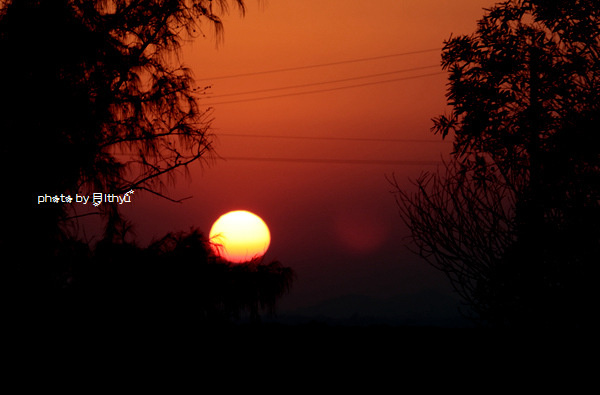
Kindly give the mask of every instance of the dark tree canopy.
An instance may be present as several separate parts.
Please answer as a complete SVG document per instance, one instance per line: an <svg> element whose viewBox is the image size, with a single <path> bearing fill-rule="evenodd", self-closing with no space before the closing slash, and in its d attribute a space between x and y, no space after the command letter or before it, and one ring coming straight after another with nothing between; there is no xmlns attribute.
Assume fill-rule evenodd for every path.
<svg viewBox="0 0 600 395"><path fill-rule="evenodd" d="M21 240L35 241L40 246L39 251L49 252L64 228L65 219L75 214L64 204L37 206L36 196L99 192L121 194L132 189L162 194L163 183L192 162L208 159L212 150L209 130L211 114L200 108L195 100L197 92L191 73L178 58L178 51L183 41L205 26L215 27L218 35L223 33L218 13L226 11L229 3L237 4L243 12L243 1L177 0L20 0L1 2L0 7L0 82L4 104L0 110L0 129L3 133L0 145L0 158L6 177L4 183L11 192L2 194L2 206L15 208L16 215L3 229L1 242L6 247L26 249ZM100 205L99 212L110 217L118 215L116 205Z"/></svg>
<svg viewBox="0 0 600 395"><path fill-rule="evenodd" d="M445 174L429 174L417 180L418 192L412 195L400 190L398 199L402 215L420 252L448 275L458 291L481 319L496 325L559 324L580 324L590 321L593 277L600 250L600 108L600 11L595 1L534 1L513 0L500 3L486 11L474 34L452 38L445 43L441 63L449 73L448 103L452 106L451 113L434 119L433 132L454 138L454 152Z"/></svg>
<svg viewBox="0 0 600 395"><path fill-rule="evenodd" d="M586 1L571 2L561 1L538 2L526 1L507 1L489 10L480 23L476 34L449 39L444 49L442 66L450 72L448 103L453 107L451 115L436 117L434 131L444 137L452 132L455 137L455 154L459 159L467 158L482 164L486 158L498 165L503 173L522 167L529 168L530 157L539 153L557 151L559 146L568 144L568 150L590 151L584 160L597 160L597 152L589 149L590 143L598 142L598 136L591 127L597 119L599 110L597 100L600 75L599 47L600 15L594 2Z"/></svg>
<svg viewBox="0 0 600 395"><path fill-rule="evenodd" d="M25 155L31 171L20 172L18 178L28 177L31 192L49 193L76 192L84 188L120 193L132 188L158 191L157 186L175 170L206 156L210 151L209 114L198 106L195 96L197 92L191 73L177 58L183 39L193 36L206 20L221 34L222 28L218 15L213 12L213 2L222 11L227 8L228 1L192 0L85 1L73 0L25 0L5 3L0 10L0 50L3 56L0 72L6 105L2 110L2 161L14 166L17 158ZM234 1L243 9L243 2Z"/></svg>

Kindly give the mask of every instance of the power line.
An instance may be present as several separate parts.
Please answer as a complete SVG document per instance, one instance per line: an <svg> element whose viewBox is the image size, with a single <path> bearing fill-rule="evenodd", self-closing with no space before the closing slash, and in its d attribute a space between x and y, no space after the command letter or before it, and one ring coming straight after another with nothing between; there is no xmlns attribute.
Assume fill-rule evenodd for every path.
<svg viewBox="0 0 600 395"><path fill-rule="evenodd" d="M380 81L371 82L340 87L316 90L311 91L290 93L256 98L244 99L228 101L209 103L203 105L207 106L211 106L221 104L227 104L271 99L285 97L301 95L320 93L353 88L366 86L400 81L413 79L445 74L444 72L438 72L432 73L419 75L415 76L392 79Z"/></svg>
<svg viewBox="0 0 600 395"><path fill-rule="evenodd" d="M367 75L341 79L295 85L273 88L262 89L244 92L223 94L213 95L209 94L207 99L222 97L242 95L260 93L281 90L301 88L329 84L352 81L357 80L376 77L407 72L421 70L440 66L436 63L435 65L424 66L388 72Z"/></svg>
<svg viewBox="0 0 600 395"><path fill-rule="evenodd" d="M265 74L298 70L305 69L316 68L351 63L361 62L373 60L411 55L436 51L440 51L442 48L432 48L434 49L429 49L386 55L373 57L361 58L335 62L309 65L285 68L254 72L236 74L199 79L202 81L233 78Z"/></svg>
<svg viewBox="0 0 600 395"><path fill-rule="evenodd" d="M314 159L304 158L292 158L270 157L224 157L225 161L250 161L273 162L283 162L306 163L337 164L368 165L416 165L421 166L438 165L442 163L441 161L428 161L406 160L363 160L341 159L322 159L318 158Z"/></svg>
<svg viewBox="0 0 600 395"><path fill-rule="evenodd" d="M228 137L257 138L286 139L322 140L339 141L376 142L414 143L447 143L447 141L441 140L410 139L384 138L372 138L350 137L331 137L319 136L275 135L251 134L221 133L216 133L217 137L223 136Z"/></svg>
<svg viewBox="0 0 600 395"><path fill-rule="evenodd" d="M405 166L430 166L442 164L442 161L430 161L408 160L368 160L346 159L314 158L296 158L274 157L252 157L235 156L231 157L219 157L226 161L243 161L266 162L308 163L323 164L339 164L362 165L382 165ZM130 154L122 153L115 153L116 156L130 156Z"/></svg>
<svg viewBox="0 0 600 395"><path fill-rule="evenodd" d="M240 156L236 157L218 157L226 161L243 161L266 162L277 162L300 163L331 164L371 165L383 165L406 166L429 166L442 164L444 162L438 161L399 160L367 160L345 159L313 158L296 158L274 157L245 157ZM122 153L115 153L116 156L130 156L130 154Z"/></svg>

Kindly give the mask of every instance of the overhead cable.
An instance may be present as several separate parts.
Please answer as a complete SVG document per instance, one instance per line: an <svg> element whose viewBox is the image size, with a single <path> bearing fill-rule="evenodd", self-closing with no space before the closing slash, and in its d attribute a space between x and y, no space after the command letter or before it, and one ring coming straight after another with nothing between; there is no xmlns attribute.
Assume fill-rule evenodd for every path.
<svg viewBox="0 0 600 395"><path fill-rule="evenodd" d="M234 93L211 95L213 94L207 94L207 99L230 96L234 96L241 95L261 93L280 90L293 89L322 85L338 83L383 76L426 69L440 67L437 63L434 65L424 66L381 73L353 77L342 79L325 81L295 85L281 87L262 89L257 90Z"/></svg>
<svg viewBox="0 0 600 395"><path fill-rule="evenodd" d="M286 139L322 140L339 141L373 142L386 142L409 143L447 143L447 141L441 140L411 139L387 138L374 138L352 137L336 137L314 136L281 135L248 134L226 133L221 133L217 132L214 134L218 137L222 136L227 137L256 138Z"/></svg>
<svg viewBox="0 0 600 395"><path fill-rule="evenodd" d="M421 78L444 74L444 72L438 72L432 73L419 75L415 76L391 79L387 80L370 82L360 84L350 85L339 87L315 90L309 91L284 94L255 98L244 99L227 101L217 102L202 104L204 106L212 106L220 104L227 104L271 99L285 97L301 95L320 93L339 90L354 88L372 85L395 82L400 81Z"/></svg>
<svg viewBox="0 0 600 395"><path fill-rule="evenodd" d="M262 71L244 73L228 75L197 79L201 81L224 79L241 77L250 76L273 73L291 71L304 69L315 68L337 65L351 63L361 62L381 59L404 56L437 51L441 51L441 48L433 48L429 49L407 52L387 55L372 57L353 59L342 61L318 64L285 68Z"/></svg>
<svg viewBox="0 0 600 395"><path fill-rule="evenodd" d="M436 165L442 164L442 161L428 161L406 160L359 160L343 159L295 158L269 157L225 157L221 159L228 161L251 161L274 162L314 163L327 164L341 164L364 165L415 165L419 166Z"/></svg>

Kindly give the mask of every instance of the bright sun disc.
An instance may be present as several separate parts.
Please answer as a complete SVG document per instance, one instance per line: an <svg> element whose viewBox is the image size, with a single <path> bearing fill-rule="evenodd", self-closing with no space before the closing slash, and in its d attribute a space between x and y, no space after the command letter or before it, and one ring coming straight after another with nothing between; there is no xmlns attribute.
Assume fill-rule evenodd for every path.
<svg viewBox="0 0 600 395"><path fill-rule="evenodd" d="M268 228L264 221L256 215L250 212L242 210L228 212L218 218L213 225L210 231L209 238L214 252L222 258L228 261L236 263L246 262L264 255L270 244L270 233Z"/></svg>

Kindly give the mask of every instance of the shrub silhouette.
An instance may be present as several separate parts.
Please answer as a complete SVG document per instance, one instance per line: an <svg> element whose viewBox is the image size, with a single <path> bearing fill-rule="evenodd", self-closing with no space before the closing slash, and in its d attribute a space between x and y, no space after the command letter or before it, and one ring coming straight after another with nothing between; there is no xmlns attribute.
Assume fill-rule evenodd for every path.
<svg viewBox="0 0 600 395"><path fill-rule="evenodd" d="M134 243L121 240L102 240L91 250L84 243L61 244L64 250L59 253L62 262L72 262L62 276L68 279L65 286L53 295L67 300L70 311L76 316L83 314L87 318L94 317L131 323L151 320L212 324L223 324L232 323L246 313L252 322L259 322L261 313L274 314L276 301L290 289L293 279L293 272L276 261L268 263L254 261L243 264L231 264L212 254L209 243L198 229L192 229L188 232L171 233L143 248Z"/></svg>

